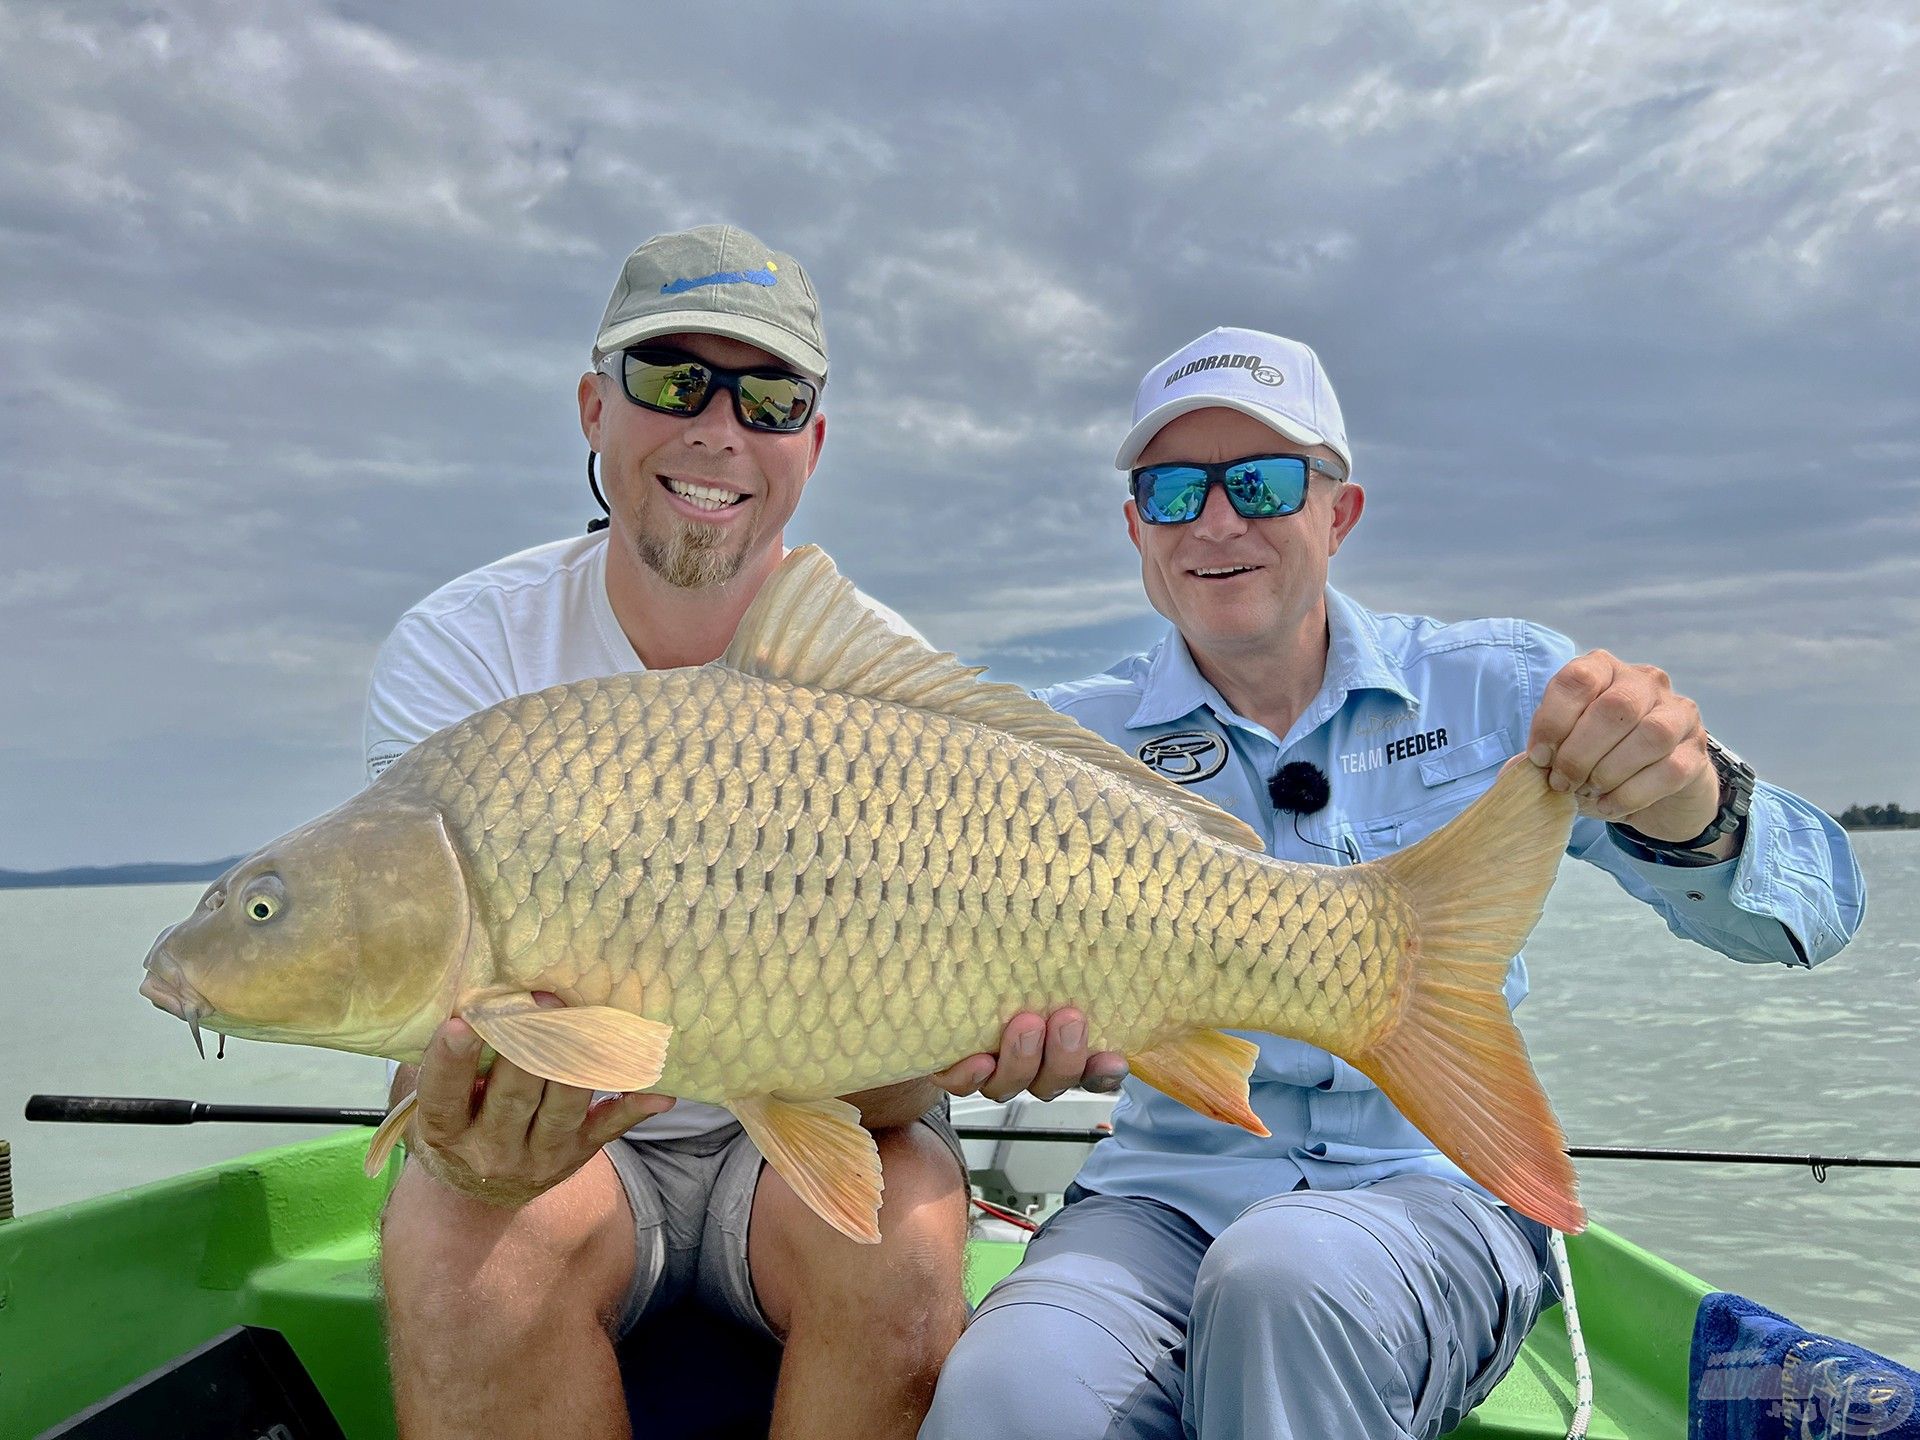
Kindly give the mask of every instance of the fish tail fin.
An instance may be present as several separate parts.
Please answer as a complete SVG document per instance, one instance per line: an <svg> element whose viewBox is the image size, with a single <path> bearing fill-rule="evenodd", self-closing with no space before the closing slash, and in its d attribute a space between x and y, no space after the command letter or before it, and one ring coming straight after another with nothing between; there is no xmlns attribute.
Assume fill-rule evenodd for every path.
<svg viewBox="0 0 1920 1440"><path fill-rule="evenodd" d="M1395 885L1412 913L1413 931L1406 954L1412 992L1391 1030L1349 1060L1374 1080L1405 1116L1474 1179L1514 1208L1555 1229L1571 1233L1584 1229L1585 1219L1563 1133L1535 1073L1503 993L1509 964L1538 920L1570 834L1575 802L1549 787L1545 773L1522 758L1511 763L1489 791L1441 831L1373 865Z"/></svg>

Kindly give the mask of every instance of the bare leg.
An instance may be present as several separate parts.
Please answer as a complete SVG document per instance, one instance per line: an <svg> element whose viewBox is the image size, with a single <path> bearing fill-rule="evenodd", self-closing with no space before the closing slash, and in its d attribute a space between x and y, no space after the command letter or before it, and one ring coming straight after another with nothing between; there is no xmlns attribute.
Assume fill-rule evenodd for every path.
<svg viewBox="0 0 1920 1440"><path fill-rule="evenodd" d="M632 1213L613 1165L601 1152L566 1180L519 1209L499 1209L459 1195L411 1164L404 1170L382 1218L381 1263L398 1425L404 1440L483 1436L496 1440L580 1440L630 1436L627 1411L609 1329L631 1285L635 1256Z"/></svg>
<svg viewBox="0 0 1920 1440"><path fill-rule="evenodd" d="M967 1205L967 1188L951 1151L926 1125L914 1124L877 1133L885 1178L880 1245L857 1245L826 1226L769 1167L762 1167L749 1229L749 1268L759 1300L785 1344L770 1435L775 1440L806 1440L810 1437L914 1437L927 1410L941 1366L964 1326L967 1313L963 1287Z"/></svg>

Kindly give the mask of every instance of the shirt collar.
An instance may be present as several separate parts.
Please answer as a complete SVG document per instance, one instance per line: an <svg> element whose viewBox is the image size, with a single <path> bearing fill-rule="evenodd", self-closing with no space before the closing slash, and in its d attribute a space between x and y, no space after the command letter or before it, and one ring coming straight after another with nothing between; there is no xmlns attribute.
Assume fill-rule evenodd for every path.
<svg viewBox="0 0 1920 1440"><path fill-rule="evenodd" d="M1330 586L1325 590L1330 634L1326 671L1320 690L1292 730L1295 737L1323 724L1356 691L1379 689L1394 695L1413 708L1419 704L1383 647L1374 615ZM1171 626L1150 658L1138 705L1127 723L1128 728L1141 728L1178 721L1205 706L1225 722L1245 724L1198 669L1178 628Z"/></svg>

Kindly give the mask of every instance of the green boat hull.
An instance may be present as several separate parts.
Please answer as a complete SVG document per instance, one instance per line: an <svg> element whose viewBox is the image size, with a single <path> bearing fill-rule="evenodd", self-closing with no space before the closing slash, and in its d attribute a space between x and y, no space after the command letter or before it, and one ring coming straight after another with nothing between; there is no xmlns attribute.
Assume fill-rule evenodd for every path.
<svg viewBox="0 0 1920 1440"><path fill-rule="evenodd" d="M356 1130L259 1154L191 1174L0 1224L0 1437L35 1436L237 1323L273 1328L288 1338L350 1440L391 1440L394 1428L374 1283L373 1222L395 1173L370 1181L360 1172L367 1134ZM1570 1263L1596 1389L1590 1436L1654 1440L1685 1435L1688 1351L1703 1282L1597 1227L1569 1242ZM1544 1315L1506 1380L1454 1434L1481 1437L1564 1437L1573 1411L1573 1372L1561 1311ZM976 1298L1019 1261L1019 1245L977 1240L970 1250L969 1287Z"/></svg>

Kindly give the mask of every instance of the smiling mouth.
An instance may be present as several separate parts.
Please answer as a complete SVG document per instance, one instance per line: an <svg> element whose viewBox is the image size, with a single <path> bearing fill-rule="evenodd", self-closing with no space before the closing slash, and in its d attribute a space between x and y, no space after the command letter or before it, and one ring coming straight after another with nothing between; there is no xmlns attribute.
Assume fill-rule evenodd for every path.
<svg viewBox="0 0 1920 1440"><path fill-rule="evenodd" d="M1225 580L1252 573L1263 567L1247 565L1199 568L1191 569L1188 574L1203 580Z"/></svg>
<svg viewBox="0 0 1920 1440"><path fill-rule="evenodd" d="M664 489L689 505L701 510L720 513L737 507L749 499L748 495L716 485L684 480L660 474L657 478Z"/></svg>

